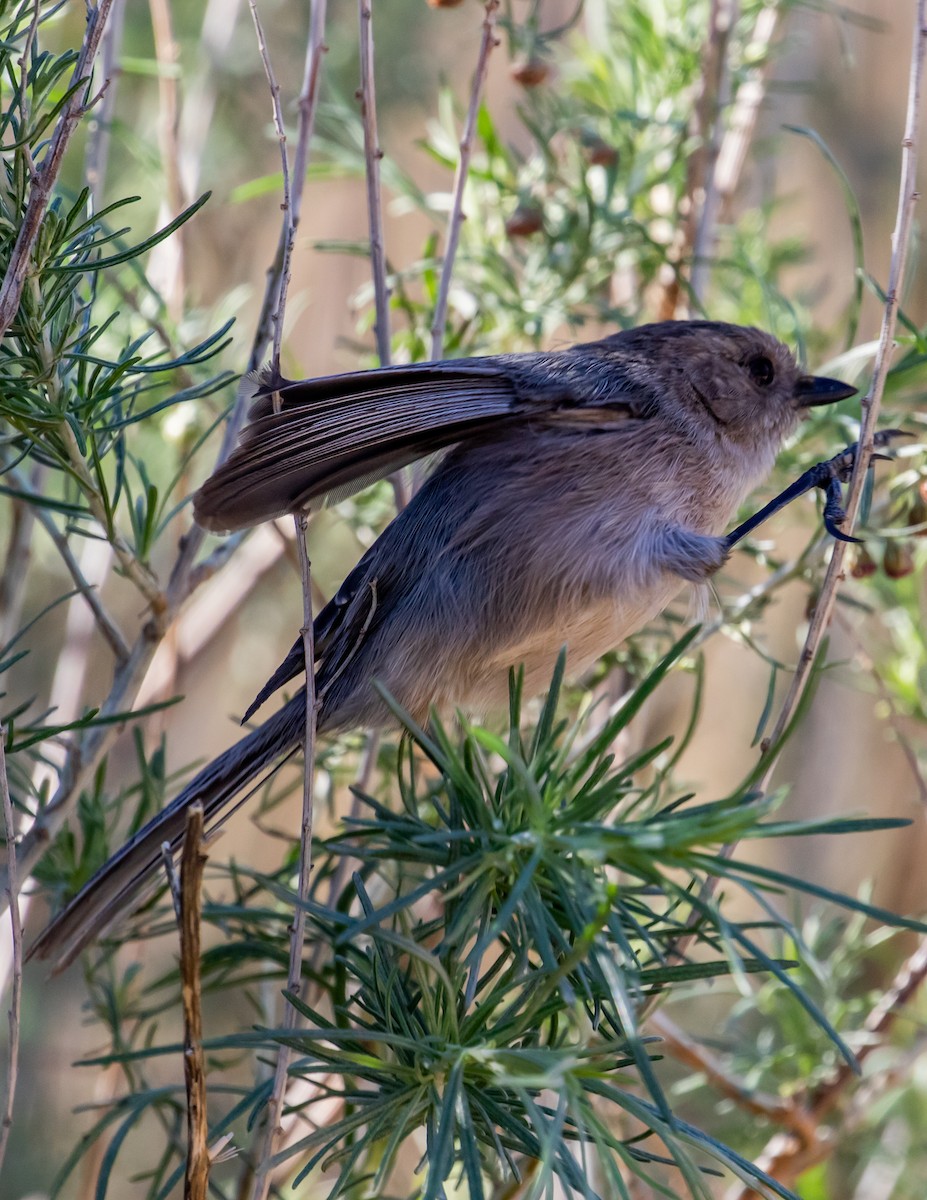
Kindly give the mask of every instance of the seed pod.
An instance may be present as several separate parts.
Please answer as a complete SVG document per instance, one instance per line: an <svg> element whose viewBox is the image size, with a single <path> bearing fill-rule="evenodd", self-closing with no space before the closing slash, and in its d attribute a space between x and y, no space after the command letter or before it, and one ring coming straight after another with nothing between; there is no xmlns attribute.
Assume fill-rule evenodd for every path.
<svg viewBox="0 0 927 1200"><path fill-rule="evenodd" d="M924 526L924 528L916 529L912 535L916 537L927 537L927 498L924 494L924 484L922 483L918 488L907 515L907 523L912 526Z"/></svg>
<svg viewBox="0 0 927 1200"><path fill-rule="evenodd" d="M851 568L851 576L858 579L867 578L875 574L878 569L878 565L864 546L857 546L855 552L853 564Z"/></svg>
<svg viewBox="0 0 927 1200"><path fill-rule="evenodd" d="M519 205L505 223L506 234L511 240L530 236L543 229L543 211L536 205L528 203Z"/></svg>
<svg viewBox="0 0 927 1200"><path fill-rule="evenodd" d="M549 79L551 72L551 65L537 54L514 60L510 67L510 74L513 80L525 88L533 88L539 86Z"/></svg>
<svg viewBox="0 0 927 1200"><path fill-rule="evenodd" d="M427 0L427 3L434 8L448 8L455 7L461 4L464 0Z"/></svg>
<svg viewBox="0 0 927 1200"><path fill-rule="evenodd" d="M912 573L915 569L913 552L910 542L905 540L893 540L886 544L883 557L883 569L886 575L894 579L901 578Z"/></svg>
<svg viewBox="0 0 927 1200"><path fill-rule="evenodd" d="M584 151L587 162L591 165L597 165L607 167L614 167L619 163L620 157L618 150L602 139L596 137L585 141Z"/></svg>

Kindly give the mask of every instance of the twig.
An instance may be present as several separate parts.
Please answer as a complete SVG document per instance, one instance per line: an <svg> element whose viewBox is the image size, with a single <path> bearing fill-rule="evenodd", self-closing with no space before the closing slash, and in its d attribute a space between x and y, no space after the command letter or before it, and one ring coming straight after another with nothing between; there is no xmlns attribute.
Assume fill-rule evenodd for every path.
<svg viewBox="0 0 927 1200"><path fill-rule="evenodd" d="M17 312L30 263L33 248L61 168L63 158L73 132L91 102L87 89L77 89L69 98L60 115L46 155L34 174L29 199L0 291L0 339L6 334ZM113 0L100 0L97 6L88 5L87 25L82 46L71 78L73 84L88 78Z"/></svg>
<svg viewBox="0 0 927 1200"><path fill-rule="evenodd" d="M780 1133L772 1137L757 1160L757 1165L778 1182L789 1185L805 1170L828 1157L837 1147L836 1139L822 1136L817 1127L838 1106L846 1088L858 1078L846 1063L841 1063L830 1078L809 1093L805 1092L793 1096L791 1103L804 1109L813 1122L814 1137L799 1137L796 1130L789 1134ZM867 1039L855 1056L861 1064L872 1052L884 1045L885 1038L904 1008L927 978L927 937L898 971L892 983L868 1017L863 1027ZM731 1200L760 1200L759 1194L748 1186L737 1190Z"/></svg>
<svg viewBox="0 0 927 1200"><path fill-rule="evenodd" d="M176 71L179 49L173 30L170 0L148 0L158 72L158 144L166 185L165 194L161 201L160 215L168 222L184 211L185 199L180 170L180 151L178 139L179 115L179 98ZM185 232L182 227L174 237L161 242L155 247L149 260L148 273L162 294L166 293L167 309L173 319L178 320L181 315L184 296L184 242Z"/></svg>
<svg viewBox="0 0 927 1200"><path fill-rule="evenodd" d="M728 126L722 141L710 186L714 193L714 202L710 206L706 196L706 207L723 218L728 211L738 184L765 94L765 81L770 62L769 51L780 19L781 7L769 6L761 9L750 39L759 56L759 62L740 86ZM695 252L697 256L707 257L714 232L714 217L710 220L703 220L703 228L696 239Z"/></svg>
<svg viewBox="0 0 927 1200"><path fill-rule="evenodd" d="M900 715L895 699L883 678L872 657L864 647L862 640L855 629L842 613L838 611L835 619L853 641L857 652L865 662L865 670L872 680L880 697L888 709L887 721L892 729L915 783L921 804L927 808L927 784L915 750L900 725Z"/></svg>
<svg viewBox="0 0 927 1200"><path fill-rule="evenodd" d="M18 1075L21 1015L23 960L22 953L22 930L19 899L15 824L7 774L5 754L6 728L0 722L0 802L2 802L7 866L7 888L9 899L12 943L11 998L8 1016L9 1024L9 1042L4 1109L0 1127L0 1168L4 1159L13 1119L13 1109Z"/></svg>
<svg viewBox="0 0 927 1200"><path fill-rule="evenodd" d="M0 646L5 645L18 629L24 601L36 511L34 506L22 499L18 498L10 500L10 515L8 541L5 559L0 575Z"/></svg>
<svg viewBox="0 0 927 1200"><path fill-rule="evenodd" d="M813 1135L814 1129L806 1110L794 1101L749 1090L729 1075L711 1054L683 1031L664 1012L656 1011L648 1019L648 1027L659 1035L666 1047L677 1061L703 1074L708 1082L724 1095L734 1101L738 1107L751 1114L765 1118L775 1124L783 1125L800 1137L807 1138Z"/></svg>
<svg viewBox="0 0 927 1200"><path fill-rule="evenodd" d="M299 100L299 120L291 177L280 100L280 91L267 50L254 0L249 0L258 38L259 47L272 98L274 122L280 147L283 176L283 225L278 251L280 263L276 302L269 317L273 330L273 368L279 374L285 308L291 273L291 260L300 215L310 147L316 116L324 41L326 0L315 0L312 9L303 82ZM311 570L306 543L307 516L301 513L294 516L303 595L303 624L301 629L306 667L303 795L297 889L298 900L291 929L287 990L298 996L302 988L302 963L305 938L305 901L308 897L312 864L313 795L317 712L315 684ZM291 1048L279 1046L263 1138L257 1157L252 1189L252 1200L265 1200L270 1186L271 1161L280 1132ZM283 1028L295 1029L299 1016L294 1006L288 1004L283 1011Z"/></svg>
<svg viewBox="0 0 927 1200"><path fill-rule="evenodd" d="M98 586L90 583L71 548L67 538L58 528L51 513L41 505L36 504L31 507L35 516L54 544L76 587L92 613L98 629L112 650L117 662L121 665L128 661L131 651L120 630L103 605L100 599Z"/></svg>
<svg viewBox="0 0 927 1200"><path fill-rule="evenodd" d="M361 78L357 95L360 105L364 137L365 169L371 265L374 289L376 321L375 328L378 355L381 367L389 365L391 357L389 298L390 294L387 278L380 172L380 163L383 156L378 137L374 65L372 0L359 0L359 41Z"/></svg>
<svg viewBox="0 0 927 1200"><path fill-rule="evenodd" d="M873 440L892 352L900 291L903 284L917 194L916 170L924 57L927 46L927 0L918 0L910 70L907 116L902 146L902 162L896 223L893 235L887 294L870 390L862 402L862 420L859 438L859 448L847 494L845 530L852 532L861 501L863 487L873 448ZM786 729L810 679L814 664L835 605L837 589L842 578L846 544L836 541L795 674L771 736L763 748L774 747L761 786L767 786L778 757L777 745Z"/></svg>
<svg viewBox="0 0 927 1200"><path fill-rule="evenodd" d="M500 0L486 0L479 53L471 87L470 101L464 128L459 145L459 157L455 175L452 206L448 226L447 238L431 332L431 359L436 360L442 358L449 293L461 228L465 215L463 211L463 197L469 171L481 98L488 70L489 57L498 40L495 36L496 14Z"/></svg>
<svg viewBox="0 0 927 1200"><path fill-rule="evenodd" d="M709 94L702 98L700 117L701 133L704 142L702 154L704 164L699 201L691 213L692 227L690 248L692 256L690 280L692 295L698 305L704 301L720 201L717 166L723 141L721 134L721 117L728 99L730 68L727 51L732 30L737 21L739 5L737 0L712 0L711 29L708 62L711 70ZM742 86L749 88L749 81Z"/></svg>
<svg viewBox="0 0 927 1200"><path fill-rule="evenodd" d="M722 117L729 71L727 52L731 33L736 20L738 0L712 0L708 20L708 34L701 53L700 86L687 136L696 138L696 144L687 161L685 194L682 206L683 218L671 256L677 265L664 289L658 305L659 319L674 319L679 303L681 278L680 272L688 261L691 289L696 299L701 301L705 280L704 266L693 261L693 250L705 222L709 193L714 194L713 179L720 144Z"/></svg>
<svg viewBox="0 0 927 1200"><path fill-rule="evenodd" d="M187 811L180 869L180 965L184 1026L184 1063L187 1109L187 1128L188 1136L184 1200L207 1200L210 1158L208 1138L205 1057L203 1047L200 958L201 939L202 881L207 855L203 844L204 818L202 804L194 804Z"/></svg>
<svg viewBox="0 0 927 1200"><path fill-rule="evenodd" d="M117 95L116 79L118 71L117 64L118 51L121 45L125 13L125 0L115 0L101 43L100 51L102 80L105 90L91 120L88 132L84 164L84 176L90 188L93 212L97 212L102 205L108 163L112 121Z"/></svg>

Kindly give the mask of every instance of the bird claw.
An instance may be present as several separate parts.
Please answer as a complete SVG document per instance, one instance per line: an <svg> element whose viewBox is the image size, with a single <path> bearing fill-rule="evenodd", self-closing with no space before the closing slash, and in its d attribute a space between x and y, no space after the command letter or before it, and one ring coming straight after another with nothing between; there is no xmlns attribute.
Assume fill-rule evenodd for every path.
<svg viewBox="0 0 927 1200"><path fill-rule="evenodd" d="M808 474L819 473L812 485L824 489L826 497L823 516L823 521L826 531L837 540L852 544L862 544L863 539L844 533L838 528L847 517L842 505L841 484L848 482L854 468L859 447L857 441L830 459L816 465ZM899 429L878 430L873 437L873 447L889 447L894 438L914 436L910 432ZM891 455L872 452L869 461L891 461Z"/></svg>
<svg viewBox="0 0 927 1200"><path fill-rule="evenodd" d="M778 496L729 534L725 539L728 550L749 534L760 524L799 496L818 487L826 493L823 517L825 529L834 539L850 543L858 543L862 540L842 532L839 527L847 517L842 505L841 485L850 479L856 461L859 445L857 441L830 459L816 464ZM873 437L873 447L887 448L895 438L915 436L907 431L897 429L879 430ZM887 455L872 453L871 459L888 459Z"/></svg>

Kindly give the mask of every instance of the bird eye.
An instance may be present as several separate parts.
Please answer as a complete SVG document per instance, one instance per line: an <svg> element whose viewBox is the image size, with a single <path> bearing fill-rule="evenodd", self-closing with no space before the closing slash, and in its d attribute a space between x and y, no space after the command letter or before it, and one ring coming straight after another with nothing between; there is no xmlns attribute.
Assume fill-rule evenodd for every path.
<svg viewBox="0 0 927 1200"><path fill-rule="evenodd" d="M747 369L754 382L761 387L768 386L774 381L775 371L772 361L766 355L756 355L749 359L746 364Z"/></svg>

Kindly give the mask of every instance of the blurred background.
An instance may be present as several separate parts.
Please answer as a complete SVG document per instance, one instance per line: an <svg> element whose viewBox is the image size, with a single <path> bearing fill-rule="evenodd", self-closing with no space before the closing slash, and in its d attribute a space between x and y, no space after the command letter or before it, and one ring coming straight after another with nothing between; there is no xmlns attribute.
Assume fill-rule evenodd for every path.
<svg viewBox="0 0 927 1200"><path fill-rule="evenodd" d="M863 240L865 271L884 288L894 227L914 4L906 0L857 0L851 8L827 3L781 5L774 22L759 114L727 220L738 227L720 249L756 243L779 247L775 287L788 304L760 296L745 316L804 346L811 368L851 377L868 365L843 353L858 275L854 234ZM253 24L242 0L151 0L120 5L113 117L106 154L104 197L141 196L126 221L139 231L161 226L206 190L211 198L178 235L151 252L147 269L173 326L192 338L235 318L220 364L237 373L248 359L280 220L279 155ZM893 578L881 569L850 584L857 605L839 605L825 672L808 714L779 764L774 783L788 789L786 815L862 814L909 817L911 827L872 838L796 839L783 865L822 884L852 893L869 886L877 903L903 913L921 913L926 900L923 758L922 572ZM179 695L183 701L150 717L143 733L149 749L164 735L169 774L206 761L238 737L237 718L288 649L300 626L301 600L290 528L260 530L237 552L236 566L203 586L159 650L137 703ZM333 2L329 15L322 109L296 249L282 365L292 378L376 365L371 328L366 206L354 100L358 76L356 7ZM476 57L483 9L473 0L442 8L420 0L392 0L374 11L388 262L399 273L441 251L430 240L443 226L452 176L449 164ZM68 1065L101 1046L77 966L51 981L35 962L26 971L22 1062L13 1142L0 1182L2 1197L44 1196L88 1120L73 1110L108 1099L114 1072ZM756 760L754 736L770 693L770 660L793 664L807 628L810 583L801 577L781 588L752 626L708 642L703 717L679 770L698 795L713 799L734 788ZM608 0L587 0L570 29L549 47L506 37L490 62L486 101L497 137L521 164L503 212L471 215L490 231L536 201L552 223L556 204L532 163L539 153L528 121L540 91L556 95L580 77L592 88L589 56L615 25ZM40 619L23 640L30 653L5 678L7 708L28 700L74 716L106 695L113 667L75 605L62 605ZM391 496L383 490L319 514L311 531L314 583L327 598L389 515ZM289 120L302 75L308 5L290 0L261 0L259 8ZM498 328L506 321L479 289L480 238L466 231L453 309L466 330L449 354L498 349L479 319ZM145 428L137 451L151 469L199 436L234 393L231 385L210 400L168 410ZM215 853L263 871L280 856L275 829L297 828L299 799L294 795L257 827L246 810L235 817ZM533 323L512 319L504 337L511 350L595 337L607 327L600 305L575 326L552 306ZM70 586L55 550L36 535L18 623L23 626ZM659 315L667 278L624 272L616 260L610 298L634 320ZM686 724L692 680L682 675L649 707L636 735L644 743ZM794 506L761 534L781 560L802 548L816 519L811 502ZM113 572L103 550L84 569L99 572L106 604L126 630L139 626L139 597ZM735 556L717 587L728 604L769 573L763 553ZM927 322L927 287L917 232L903 309L914 327ZM735 278L708 294L709 316L738 319L750 286ZM345 802L357 740L333 753L332 812ZM868 284L862 291L855 346L878 337L880 298ZM132 734L125 734L109 759L108 785L138 770ZM692 23L677 27L678 7L650 5L661 38L692 38ZM72 6L48 32L63 45L79 43L83 6ZM153 567L167 570L188 517L183 511L154 551ZM219 446L216 433L177 488L181 496L202 481ZM548 0L537 6L542 31L573 19L575 5ZM73 1172L64 1194L90 1197L99 1153ZM80 187L86 130L69 155L63 182L74 192ZM408 320L396 354L418 354L423 322ZM896 411L918 408L916 380L889 397ZM535 280L558 270L546 241L535 250ZM138 951L153 962L173 963L174 949L164 940ZM28 910L27 943L49 914L38 899ZM537 57L546 74L529 88L522 67ZM900 485L883 511L893 524L906 494ZM908 492L917 485L912 458L878 473L908 472ZM410 295L428 293L427 270L410 274ZM142 323L149 309L142 283L130 298ZM653 195L650 230L657 237L661 196ZM175 1014L166 1012L158 1035L176 1034ZM128 1174L119 1195L147 1194ZM765 861L783 863L784 843L775 844ZM836 162L859 206L851 212ZM526 310L543 302L543 290L524 296ZM772 681L781 697L788 675L780 670ZM880 609L878 627L868 619L866 602ZM907 541L919 569L924 551ZM514 2L515 19L531 7Z"/></svg>

